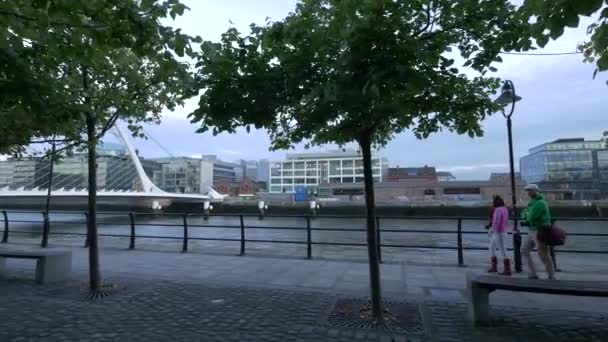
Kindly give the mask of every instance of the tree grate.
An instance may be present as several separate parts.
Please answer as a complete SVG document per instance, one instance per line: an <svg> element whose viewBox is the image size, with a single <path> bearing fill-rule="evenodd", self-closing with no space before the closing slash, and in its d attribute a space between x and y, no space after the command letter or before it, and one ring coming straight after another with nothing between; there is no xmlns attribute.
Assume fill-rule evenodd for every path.
<svg viewBox="0 0 608 342"><path fill-rule="evenodd" d="M420 305L412 302L383 301L384 309L384 322L378 322L372 317L370 300L363 298L339 298L329 314L326 321L327 325L332 327L371 330L383 332L398 333L402 333L412 335L424 335L425 331L421 311Z"/></svg>

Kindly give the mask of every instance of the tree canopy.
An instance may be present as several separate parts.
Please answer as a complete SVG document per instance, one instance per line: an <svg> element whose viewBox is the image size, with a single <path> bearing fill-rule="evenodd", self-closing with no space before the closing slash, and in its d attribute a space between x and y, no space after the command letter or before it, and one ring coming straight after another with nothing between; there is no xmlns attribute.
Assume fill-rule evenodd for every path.
<svg viewBox="0 0 608 342"><path fill-rule="evenodd" d="M177 57L194 53L190 43L194 38L183 34L180 30L161 25L160 21L163 17L181 15L186 7L177 1L132 0L120 1L113 0L76 2L68 0L17 0L0 2L0 20L3 24L0 29L0 90L3 94L0 104L0 112L3 123L0 134L0 152L10 152L34 139L57 135L77 142L84 132L86 112L94 113L101 131L120 117L134 122L140 121L157 121L162 108L171 108L180 103L187 90L190 77L187 64L178 61ZM87 78L87 90L82 89L84 70ZM137 130L137 125L132 125L133 130Z"/></svg>
<svg viewBox="0 0 608 342"><path fill-rule="evenodd" d="M583 52L585 62L596 63L596 68L594 72L594 77L599 72L608 70L608 0L526 0L521 8L521 13L530 18L532 23L530 32L540 47L544 47L550 39L557 39L562 36L566 27L574 28L579 26L581 16L591 17L597 14L597 20L586 29L590 39L577 47Z"/></svg>
<svg viewBox="0 0 608 342"><path fill-rule="evenodd" d="M199 65L200 86L204 91L197 110L192 115L193 121L202 123L201 132L212 127L214 132L231 131L242 124L268 128L274 148L283 148L307 139L320 144L332 142L341 144L356 140L363 134L371 133L373 143L384 144L397 132L409 129L421 139L444 127L450 130L475 136L481 134L479 122L495 108L490 96L500 84L496 78L483 76L489 70L495 70L490 63L502 61L498 55L501 50L514 48L519 32L525 29L514 14L516 9L507 1L352 1L306 0L299 3L295 12L283 20L260 27L252 25L250 35L242 36L234 28L225 33L221 43L204 42ZM464 65L456 65L456 51L464 61ZM462 67L477 71L477 75L465 74Z"/></svg>

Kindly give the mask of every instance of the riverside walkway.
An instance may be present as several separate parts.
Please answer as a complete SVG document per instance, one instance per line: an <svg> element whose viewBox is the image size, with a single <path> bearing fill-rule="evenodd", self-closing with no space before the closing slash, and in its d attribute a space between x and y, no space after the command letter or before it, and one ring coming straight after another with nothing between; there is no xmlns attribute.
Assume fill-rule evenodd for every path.
<svg viewBox="0 0 608 342"><path fill-rule="evenodd" d="M115 294L102 300L85 301L88 260L86 248L73 248L73 274L68 282L41 287L30 280L35 263L25 260L8 260L7 267L11 274L0 282L0 341L353 341L602 341L608 333L608 300L520 293L500 292L493 294L492 305L493 322L490 326L473 328L466 319L465 273L475 268L382 264L382 284L387 306L401 315L390 329L373 329L357 320L349 311L365 301L368 291L368 264L356 262L159 252L106 248L101 250L102 273L107 282L114 284ZM566 271L558 274L558 278L608 281L608 275Z"/></svg>

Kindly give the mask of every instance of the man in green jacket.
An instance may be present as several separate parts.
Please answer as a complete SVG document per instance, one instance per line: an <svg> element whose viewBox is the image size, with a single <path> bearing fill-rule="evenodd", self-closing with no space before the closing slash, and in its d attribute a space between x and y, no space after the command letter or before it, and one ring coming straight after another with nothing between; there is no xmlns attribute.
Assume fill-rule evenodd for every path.
<svg viewBox="0 0 608 342"><path fill-rule="evenodd" d="M529 227L529 232L523 244L522 253L528 265L530 273L528 278L533 279L538 279L535 265L531 255L532 251L536 245L540 259L545 266L549 279L554 279L554 265L549 252L549 246L544 243L539 241L537 237L538 232L551 226L551 217L548 205L543 196L539 194L539 187L535 184L529 184L524 188L530 198L525 215L525 219Z"/></svg>

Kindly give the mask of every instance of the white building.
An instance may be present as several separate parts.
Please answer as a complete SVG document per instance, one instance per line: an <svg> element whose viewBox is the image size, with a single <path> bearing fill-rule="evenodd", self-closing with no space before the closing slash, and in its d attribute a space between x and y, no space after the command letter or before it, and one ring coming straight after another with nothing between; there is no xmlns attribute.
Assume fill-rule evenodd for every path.
<svg viewBox="0 0 608 342"><path fill-rule="evenodd" d="M270 166L270 184L269 191L272 193L282 193L280 192L293 193L298 187L304 187L310 192L316 192L320 184L348 184L363 183L364 179L363 170L363 160L360 152L351 150L342 151L337 151L318 153L287 154L285 161L272 162ZM378 183L382 181L383 169L387 167L386 161L372 155L372 163L374 182Z"/></svg>
<svg viewBox="0 0 608 342"><path fill-rule="evenodd" d="M165 191L179 193L206 193L208 187L214 187L220 184L237 184L239 180L239 171L240 167L238 164L221 161L214 155L205 155L201 158L177 157L154 159L153 160L161 165L159 170L154 171L153 182L158 186Z"/></svg>

